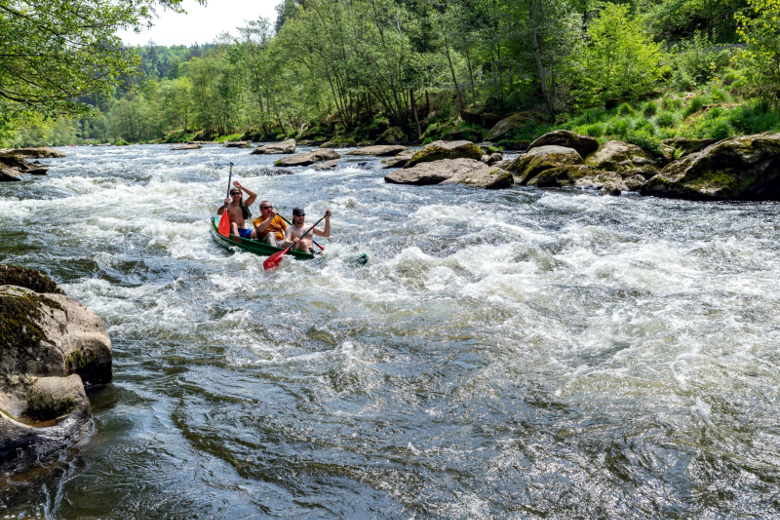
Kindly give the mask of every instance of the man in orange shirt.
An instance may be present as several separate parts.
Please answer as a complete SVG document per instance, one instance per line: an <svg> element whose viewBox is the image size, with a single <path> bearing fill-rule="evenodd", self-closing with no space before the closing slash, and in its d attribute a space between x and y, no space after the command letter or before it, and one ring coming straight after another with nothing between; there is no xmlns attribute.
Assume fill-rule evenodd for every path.
<svg viewBox="0 0 780 520"><path fill-rule="evenodd" d="M275 247L281 247L283 244L287 225L268 201L262 201L260 204L261 215L252 220L255 227L252 238L269 244Z"/></svg>

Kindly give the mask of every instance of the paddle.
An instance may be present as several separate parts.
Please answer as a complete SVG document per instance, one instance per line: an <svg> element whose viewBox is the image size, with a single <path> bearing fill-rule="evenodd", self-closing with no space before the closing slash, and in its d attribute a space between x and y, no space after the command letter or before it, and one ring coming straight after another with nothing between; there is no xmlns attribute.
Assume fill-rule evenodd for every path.
<svg viewBox="0 0 780 520"><path fill-rule="evenodd" d="M284 250L276 253L272 255L262 263L265 270L275 269L282 260L283 255L287 253L295 244L292 244ZM317 226L328 215L325 215L320 219L313 225L303 234L299 237L299 241L303 238Z"/></svg>
<svg viewBox="0 0 780 520"><path fill-rule="evenodd" d="M291 225L293 224L280 214L277 215L285 222L289 225ZM314 245L315 245L320 248L321 251L324 251L325 248L313 240Z"/></svg>
<svg viewBox="0 0 780 520"><path fill-rule="evenodd" d="M225 208L222 215L219 223L218 230L219 234L226 237L229 237L230 231L230 220L228 214L228 203L226 203ZM230 171L229 176L228 189L226 197L229 198L230 196L233 163L230 161Z"/></svg>

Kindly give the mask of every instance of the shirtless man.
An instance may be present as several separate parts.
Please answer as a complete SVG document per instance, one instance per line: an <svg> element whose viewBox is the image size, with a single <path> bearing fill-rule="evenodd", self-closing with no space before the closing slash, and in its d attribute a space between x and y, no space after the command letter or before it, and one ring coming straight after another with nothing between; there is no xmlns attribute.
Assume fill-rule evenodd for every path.
<svg viewBox="0 0 780 520"><path fill-rule="evenodd" d="M325 227L323 231L318 228L314 228L311 232L301 239L301 235L306 232L311 225L310 223L305 223L305 211L301 208L294 208L292 214L292 225L288 226L285 237L285 246L292 244L292 249L302 251L309 253L313 253L312 242L313 241L312 234L328 238L330 235L330 221L331 211L328 209L325 213Z"/></svg>
<svg viewBox="0 0 780 520"><path fill-rule="evenodd" d="M237 180L233 182L234 187L230 191L230 196L224 200L227 205L228 216L231 224L231 234L239 236L243 238L250 238L251 233L255 230L245 228L246 219L251 218L251 213L248 208L257 199L257 194L242 186ZM223 215L226 206L222 205L218 210L216 214ZM247 193L248 198L244 203L243 198L242 191Z"/></svg>
<svg viewBox="0 0 780 520"><path fill-rule="evenodd" d="M261 215L257 217L253 220L254 228L251 238L262 241L276 247L280 247L283 243L287 226L286 222L279 216L269 201L262 201L260 204Z"/></svg>

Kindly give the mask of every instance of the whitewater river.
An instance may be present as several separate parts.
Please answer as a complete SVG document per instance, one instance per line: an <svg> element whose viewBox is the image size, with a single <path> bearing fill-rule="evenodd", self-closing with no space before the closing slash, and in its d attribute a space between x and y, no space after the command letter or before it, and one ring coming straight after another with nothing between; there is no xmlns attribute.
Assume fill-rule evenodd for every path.
<svg viewBox="0 0 780 520"><path fill-rule="evenodd" d="M594 191L518 189L491 192L461 187L411 187L385 184L379 160L349 162L329 173L300 168L285 176L271 166L274 158L214 145L179 153L162 146L64 148L70 157L50 161L49 176L0 185L0 261L42 270L104 319L113 343L114 383L92 396L93 432L74 448L26 467L0 465L0 517L99 518L584 518L766 518L780 515L780 280L780 204L708 204L633 196L610 197ZM264 273L261 256L224 250L211 239L207 221L227 192L228 161L235 162L234 177L272 202L288 217L293 206L304 206L311 220L332 209L332 237L321 240L327 255L310 262L285 261L276 272ZM359 252L370 255L366 267L350 262Z"/></svg>

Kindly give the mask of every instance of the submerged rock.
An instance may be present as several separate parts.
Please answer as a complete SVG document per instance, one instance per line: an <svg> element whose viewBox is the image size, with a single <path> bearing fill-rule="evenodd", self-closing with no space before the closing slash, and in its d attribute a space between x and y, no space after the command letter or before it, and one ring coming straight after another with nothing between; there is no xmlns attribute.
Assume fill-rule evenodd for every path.
<svg viewBox="0 0 780 520"><path fill-rule="evenodd" d="M54 440L66 441L84 429L89 419L89 406L83 384L101 384L110 381L112 373L111 343L102 320L90 310L67 296L47 277L29 269L0 265L0 353L0 459L14 455L16 449L35 450L60 447ZM38 423L35 428L24 423Z"/></svg>
<svg viewBox="0 0 780 520"><path fill-rule="evenodd" d="M294 138L276 143L272 143L267 145L260 146L251 152L252 155L267 154L294 154L296 150L296 142Z"/></svg>
<svg viewBox="0 0 780 520"><path fill-rule="evenodd" d="M687 156L665 167L660 173L649 180L640 190L643 195L698 200L780 200L780 133L766 133L725 139Z"/></svg>
<svg viewBox="0 0 780 520"><path fill-rule="evenodd" d="M341 159L341 156L335 150L329 149L318 149L306 154L299 154L277 160L274 164L276 166L307 166L319 162Z"/></svg>
<svg viewBox="0 0 780 520"><path fill-rule="evenodd" d="M482 151L471 141L436 141L427 145L415 153L403 168L409 168L420 163L438 161L444 159L473 159L479 161L482 155Z"/></svg>
<svg viewBox="0 0 780 520"><path fill-rule="evenodd" d="M341 162L341 159L333 159L335 160L330 160L322 162L314 163L314 169L318 171L332 170L338 167Z"/></svg>
<svg viewBox="0 0 780 520"><path fill-rule="evenodd" d="M437 161L421 163L411 168L397 170L385 176L385 181L389 183L400 184L427 185L440 184L461 184L490 189L510 188L513 184L512 174L499 168L491 167L477 160L471 159L461 159L449 160L445 159Z"/></svg>

